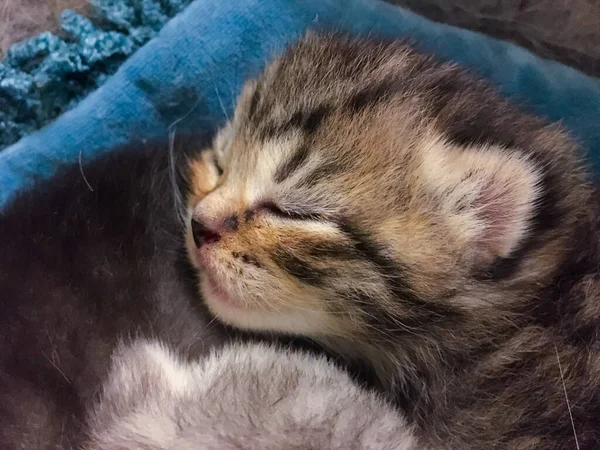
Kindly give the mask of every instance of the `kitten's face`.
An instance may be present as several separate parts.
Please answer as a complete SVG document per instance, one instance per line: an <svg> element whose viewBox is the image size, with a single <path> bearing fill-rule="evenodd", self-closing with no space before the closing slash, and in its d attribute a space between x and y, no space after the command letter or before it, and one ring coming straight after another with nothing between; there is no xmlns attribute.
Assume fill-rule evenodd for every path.
<svg viewBox="0 0 600 450"><path fill-rule="evenodd" d="M382 337L397 331L414 331L422 322L439 320L486 302L486 282L476 280L499 260L508 257L525 239L539 193L540 172L525 154L495 145L452 145L444 136L446 131L425 115L427 99L416 93L397 95L378 91L384 79L403 69L415 57L394 47L367 56L347 42L330 42L312 37L271 65L258 80L247 85L240 99L234 119L217 135L213 150L224 173L217 179L207 159L192 164L196 189L190 197L190 224L187 236L191 261L200 269L202 294L211 310L224 321L242 328L287 332L315 336L357 336L381 332ZM211 171L214 185L207 187L206 170Z"/></svg>

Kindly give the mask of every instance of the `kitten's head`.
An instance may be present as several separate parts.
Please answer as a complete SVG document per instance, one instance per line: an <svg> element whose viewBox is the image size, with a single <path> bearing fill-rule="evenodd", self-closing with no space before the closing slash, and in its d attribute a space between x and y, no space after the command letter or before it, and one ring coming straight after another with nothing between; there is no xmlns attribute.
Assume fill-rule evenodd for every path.
<svg viewBox="0 0 600 450"><path fill-rule="evenodd" d="M574 155L575 147L561 131L514 110L483 85L449 64L440 64L397 43L376 43L310 35L270 65L259 78L246 84L233 118L216 137L213 150L223 173L218 178L206 156L192 164L193 185L200 186L190 194L190 225L187 236L191 261L201 269L201 291L210 309L225 322L246 329L270 330L322 337L340 336L353 339L366 336L384 341L391 335L412 334L431 325L473 317L491 308L508 308L505 291L523 292L551 276L565 253L574 223L581 218L575 205L588 203L588 191ZM207 187L207 170L212 172L213 185Z"/></svg>

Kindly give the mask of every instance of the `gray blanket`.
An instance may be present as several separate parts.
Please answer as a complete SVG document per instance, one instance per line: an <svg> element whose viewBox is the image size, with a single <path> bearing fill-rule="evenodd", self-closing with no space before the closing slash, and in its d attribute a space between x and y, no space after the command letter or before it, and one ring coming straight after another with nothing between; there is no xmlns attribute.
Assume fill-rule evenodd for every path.
<svg viewBox="0 0 600 450"><path fill-rule="evenodd" d="M510 40L537 53L541 56L559 61L594 76L600 76L600 0L387 0L392 3L407 7L418 13L437 21L475 30L500 38Z"/></svg>

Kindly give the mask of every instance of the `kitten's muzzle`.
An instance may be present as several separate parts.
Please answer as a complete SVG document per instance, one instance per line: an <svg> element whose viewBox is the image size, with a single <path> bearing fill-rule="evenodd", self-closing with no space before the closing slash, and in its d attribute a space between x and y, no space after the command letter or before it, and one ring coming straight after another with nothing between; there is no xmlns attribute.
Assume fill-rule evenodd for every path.
<svg viewBox="0 0 600 450"><path fill-rule="evenodd" d="M217 232L209 228L202 223L192 218L191 223L191 227L192 235L195 245L199 249L205 245L217 242L221 239L221 235Z"/></svg>

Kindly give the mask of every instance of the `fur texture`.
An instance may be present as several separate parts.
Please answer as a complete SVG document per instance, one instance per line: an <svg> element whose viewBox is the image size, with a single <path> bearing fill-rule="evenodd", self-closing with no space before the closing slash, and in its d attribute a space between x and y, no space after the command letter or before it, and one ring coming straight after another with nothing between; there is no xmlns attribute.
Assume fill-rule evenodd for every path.
<svg viewBox="0 0 600 450"><path fill-rule="evenodd" d="M159 339L183 357L198 358L227 339L227 334L207 315L194 289L195 279L186 262L181 223L176 214L166 145L135 145L89 164L74 165L30 192L24 193L0 214L0 234L5 237L0 243L0 342L0 449L79 449L86 432L84 423L87 408L94 402L108 371L113 350L119 342L138 337ZM185 145L190 152L198 152L206 140L200 136Z"/></svg>
<svg viewBox="0 0 600 450"><path fill-rule="evenodd" d="M402 416L373 393L362 390L342 371L326 360L260 345L237 345L226 348L197 363L184 362L158 341L138 341L117 351L112 361L112 367L99 402L90 418L90 444L84 447L89 450L111 450L117 448L155 450L312 449L344 450L355 449L385 449L404 450L413 449L413 440Z"/></svg>
<svg viewBox="0 0 600 450"><path fill-rule="evenodd" d="M491 88L454 65L438 62L397 42L377 42L311 34L272 63L258 79L249 82L240 98L234 119L223 129L214 141L215 164L224 170L207 196L189 195L188 248L192 262L201 270L201 290L210 309L222 320L240 328L306 335L352 359L364 361L376 371L380 386L403 408L423 443L439 448L536 449L596 448L600 445L600 389L597 204L576 143L559 127L525 114L499 97ZM208 162L191 165L192 180Z"/></svg>
<svg viewBox="0 0 600 450"><path fill-rule="evenodd" d="M208 315L195 290L196 276L187 264L183 237L184 227L178 216L178 191L185 182L178 171L193 155L197 171L193 188L197 195L208 192L218 175L203 148L207 138L200 136L176 140L172 154L165 145L133 144L90 163L72 166L18 198L0 214L0 234L11 237L0 244L0 443L1 449L91 449L280 448L401 449L412 445L411 433L400 414L374 394L360 389L344 372L322 359L260 346L234 346L218 353L213 352L232 336Z"/></svg>

